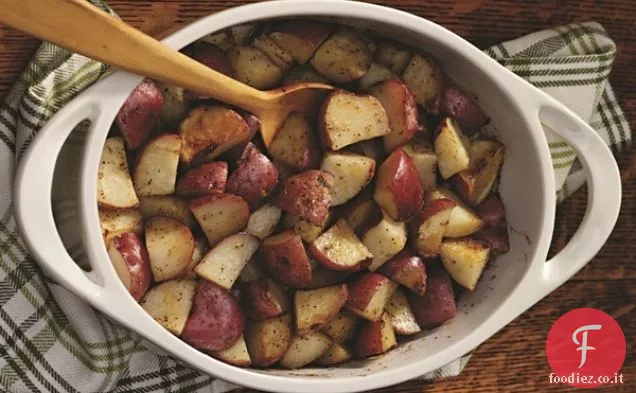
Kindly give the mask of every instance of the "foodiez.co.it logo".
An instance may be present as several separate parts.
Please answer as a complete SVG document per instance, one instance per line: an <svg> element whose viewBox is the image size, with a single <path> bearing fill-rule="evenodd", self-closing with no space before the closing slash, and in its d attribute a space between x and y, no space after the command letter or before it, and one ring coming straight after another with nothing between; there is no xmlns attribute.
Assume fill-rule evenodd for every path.
<svg viewBox="0 0 636 393"><path fill-rule="evenodd" d="M609 384L623 383L623 376L619 372L626 357L626 344L624 334L617 322L609 315L599 310L588 308L572 310L559 318L550 330L546 343L546 355L553 372L549 377L549 383L566 383L575 387L588 388Z"/></svg>

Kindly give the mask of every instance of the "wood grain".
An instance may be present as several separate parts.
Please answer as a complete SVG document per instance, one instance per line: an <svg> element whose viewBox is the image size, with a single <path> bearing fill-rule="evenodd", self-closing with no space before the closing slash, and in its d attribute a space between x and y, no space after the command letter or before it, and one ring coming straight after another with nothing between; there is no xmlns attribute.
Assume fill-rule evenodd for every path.
<svg viewBox="0 0 636 393"><path fill-rule="evenodd" d="M618 156L623 182L624 197L620 217L613 234L598 256L572 279L478 348L462 376L434 382L413 381L382 390L386 393L445 392L461 393L520 392L575 392L581 390L563 385L549 385L548 378L550 371L545 356L545 340L550 327L559 316L574 308L586 306L599 308L615 316L625 332L628 344L628 357L622 370L626 384L602 387L603 392L636 392L636 350L634 346L636 333L636 269L634 265L636 254L636 149L632 147ZM636 89L634 85L633 66L636 62L636 0L601 2L594 0L384 0L376 3L392 6L430 19L452 30L481 48L537 30L567 23L594 20L602 23L618 46L618 55L610 80L632 127L636 130ZM110 4L124 20L148 33L156 35L176 25L190 22L209 13L246 3L246 1L144 0L108 0ZM37 41L0 26L0 96L4 96L38 45ZM583 189L559 206L551 252L560 250L576 230L585 212L587 192Z"/></svg>

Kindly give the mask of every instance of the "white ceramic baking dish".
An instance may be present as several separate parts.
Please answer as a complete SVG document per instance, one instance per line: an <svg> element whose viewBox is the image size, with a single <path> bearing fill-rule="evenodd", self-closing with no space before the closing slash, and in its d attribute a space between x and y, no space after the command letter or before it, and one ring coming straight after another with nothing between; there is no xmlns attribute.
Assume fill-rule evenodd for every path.
<svg viewBox="0 0 636 393"><path fill-rule="evenodd" d="M96 200L96 178L102 146L119 108L142 77L120 71L91 87L60 111L37 136L23 158L16 177L15 211L22 237L40 264L53 278L98 309L156 344L176 357L207 373L244 386L276 392L355 392L392 385L424 374L448 363L472 350L571 277L599 251L615 225L621 203L621 186L617 165L608 148L589 126L564 106L508 71L462 38L432 22L398 10L365 3L331 0L295 0L258 3L231 9L203 18L165 39L165 44L178 49L210 33L232 25L271 18L318 17L369 28L431 52L439 59L448 74L478 96L479 103L488 114L507 150L501 178L500 192L506 207L510 231L510 252L496 259L487 270L476 291L460 298L458 315L453 321L435 330L428 331L384 356L368 361L352 362L336 368L289 371L265 371L240 369L216 360L190 347L151 319L128 294L111 265L101 237ZM80 269L65 250L53 220L51 194L55 162L69 133L85 118L91 121L82 162L80 184L82 240L92 268L90 273ZM588 176L588 208L580 228L565 248L551 260L545 263L555 218L555 188L550 155L541 123L566 139L578 152Z"/></svg>

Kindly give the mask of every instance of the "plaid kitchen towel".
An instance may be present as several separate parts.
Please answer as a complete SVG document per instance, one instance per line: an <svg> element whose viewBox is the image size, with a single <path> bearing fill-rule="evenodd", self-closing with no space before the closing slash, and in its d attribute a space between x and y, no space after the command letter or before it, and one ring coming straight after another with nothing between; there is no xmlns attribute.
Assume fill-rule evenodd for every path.
<svg viewBox="0 0 636 393"><path fill-rule="evenodd" d="M13 393L36 392L201 392L216 393L231 390L233 386L188 368L147 344L136 335L113 323L42 274L17 235L12 209L12 180L14 170L22 154L38 131L59 108L108 71L102 64L45 43L38 50L0 108L0 386L0 390ZM630 145L631 136L628 124L607 81L616 53L616 46L598 23L582 23L543 31L490 48L486 52L512 70L565 103L590 123L616 153ZM558 137L548 134L559 191L557 201L564 199L584 183L584 175L573 151ZM469 355L423 377L429 379L458 375L469 360ZM55 201L56 217L72 222L73 211ZM68 251L80 260L81 253L71 244ZM61 162L59 170L66 177L72 177ZM72 139L68 148L81 145L81 139ZM61 223L59 231L63 234L72 232ZM100 0L92 0L94 4L110 11Z"/></svg>

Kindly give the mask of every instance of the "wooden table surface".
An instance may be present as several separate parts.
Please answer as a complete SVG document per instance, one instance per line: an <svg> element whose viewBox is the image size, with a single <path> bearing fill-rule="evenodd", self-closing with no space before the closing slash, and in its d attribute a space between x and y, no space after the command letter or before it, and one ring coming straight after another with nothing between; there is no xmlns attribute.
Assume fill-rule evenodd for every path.
<svg viewBox="0 0 636 393"><path fill-rule="evenodd" d="M414 381L383 390L383 392L472 392L572 392L578 389L564 385L550 385L547 380L550 370L545 355L545 340L550 327L560 315L578 307L596 307L615 317L624 330L628 345L627 358L622 370L626 384L602 387L603 392L636 392L636 331L636 260L636 150L632 148L619 156L624 194L621 215L613 234L598 256L570 281L547 297L478 348L468 366L461 376L434 382ZM618 56L611 77L611 81L632 128L636 130L636 89L634 71L636 60L636 0L612 0L601 2L597 0L393 0L377 1L428 18L452 30L481 48L541 29L568 23L594 20L602 23L618 46ZM108 2L124 20L150 34L157 34L178 24L191 21L216 11L248 2L235 0L128 0L109 0ZM0 26L0 96L4 96L38 45L37 41ZM563 247L577 228L586 208L587 192L583 188L558 208L552 253Z"/></svg>

